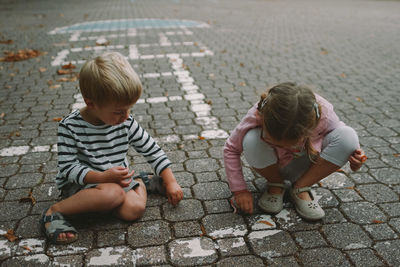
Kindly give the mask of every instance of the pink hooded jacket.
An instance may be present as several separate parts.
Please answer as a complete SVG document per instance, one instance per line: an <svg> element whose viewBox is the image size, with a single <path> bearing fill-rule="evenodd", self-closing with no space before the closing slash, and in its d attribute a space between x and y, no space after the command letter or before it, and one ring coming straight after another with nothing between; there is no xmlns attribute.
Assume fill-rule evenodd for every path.
<svg viewBox="0 0 400 267"><path fill-rule="evenodd" d="M240 157L243 151L242 141L245 135L250 129L261 127L262 121L258 115L257 104L255 104L236 127L227 140L224 147L224 161L227 178L230 188L232 192L242 191L247 189L242 170L241 158ZM321 117L316 128L312 132L311 139L311 143L313 147L317 152L321 152L322 143L325 136L335 128L346 125L341 121L340 121L333 109L333 105L331 104L325 99L317 94L315 94L317 102L321 107ZM274 147L278 160L279 167L285 167L293 158L293 153L287 149L278 147Z"/></svg>

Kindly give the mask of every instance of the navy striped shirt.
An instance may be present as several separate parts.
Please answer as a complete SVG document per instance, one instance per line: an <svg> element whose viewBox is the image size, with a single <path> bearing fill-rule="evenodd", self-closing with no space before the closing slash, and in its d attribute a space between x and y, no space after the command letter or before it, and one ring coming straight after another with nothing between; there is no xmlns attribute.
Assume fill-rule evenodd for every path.
<svg viewBox="0 0 400 267"><path fill-rule="evenodd" d="M58 129L58 173L56 179L57 187L60 189L68 183L73 183L85 186L84 179L86 175L90 170L103 172L112 167L117 166L130 167L127 158L128 147L131 146L139 153L145 157L147 161L152 167L155 173L159 175L163 170L171 165L171 163L162 149L157 144L151 136L145 131L131 115L124 123L115 126L107 125L96 126L85 121L80 114L79 110L76 110L63 119L60 123Z"/></svg>

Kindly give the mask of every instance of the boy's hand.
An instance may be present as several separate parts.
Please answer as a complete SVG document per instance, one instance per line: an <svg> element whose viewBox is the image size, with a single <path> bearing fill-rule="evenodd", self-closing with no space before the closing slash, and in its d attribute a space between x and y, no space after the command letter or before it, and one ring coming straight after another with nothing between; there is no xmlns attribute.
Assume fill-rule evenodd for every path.
<svg viewBox="0 0 400 267"><path fill-rule="evenodd" d="M132 178L131 178L134 172L132 169L131 173L128 168L120 166L116 166L107 170L102 173L103 181L103 183L116 183L120 185L121 187L125 187L129 185L131 181Z"/></svg>
<svg viewBox="0 0 400 267"><path fill-rule="evenodd" d="M356 170L360 169L363 164L367 159L367 158L365 155L363 150L361 149L356 149L353 153L349 158L350 168L354 171L358 171Z"/></svg>
<svg viewBox="0 0 400 267"><path fill-rule="evenodd" d="M253 213L253 199L252 194L248 191L242 191L238 192L234 192L234 197L239 209L246 213L251 214Z"/></svg>
<svg viewBox="0 0 400 267"><path fill-rule="evenodd" d="M177 182L176 181L172 181L172 182L165 184L166 190L166 194L170 203L175 206L183 199L183 192L181 188Z"/></svg>

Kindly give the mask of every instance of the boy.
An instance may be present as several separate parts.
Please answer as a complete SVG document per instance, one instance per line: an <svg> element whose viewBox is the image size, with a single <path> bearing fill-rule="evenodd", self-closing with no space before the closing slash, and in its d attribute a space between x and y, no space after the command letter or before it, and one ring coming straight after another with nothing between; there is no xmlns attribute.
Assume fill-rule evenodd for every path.
<svg viewBox="0 0 400 267"><path fill-rule="evenodd" d="M63 216L87 212L94 212L111 211L118 217L124 220L131 221L141 217L145 209L147 197L147 191L165 192L171 204L177 205L183 197L183 193L170 168L170 162L165 154L152 138L133 118L130 114L131 109L141 95L142 85L137 75L126 59L120 53L110 52L98 57L85 63L80 72L79 84L86 106L73 112L61 121L58 130L58 171L56 183L61 192L64 199L51 206L43 215L40 222L43 232L53 243L62 244L74 242L77 238L77 230L65 220ZM149 179L148 174L144 173L132 177L135 171L130 171L127 155L129 145L145 157L154 170L155 175Z"/></svg>

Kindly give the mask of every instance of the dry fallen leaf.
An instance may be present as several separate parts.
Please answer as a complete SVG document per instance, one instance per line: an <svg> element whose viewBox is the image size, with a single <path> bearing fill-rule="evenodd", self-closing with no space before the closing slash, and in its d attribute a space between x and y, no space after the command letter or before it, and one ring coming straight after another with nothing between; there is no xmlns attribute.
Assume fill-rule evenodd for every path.
<svg viewBox="0 0 400 267"><path fill-rule="evenodd" d="M400 153L396 153L392 155L395 157L400 157ZM4 113L3 112L3 114L4 114Z"/></svg>
<svg viewBox="0 0 400 267"><path fill-rule="evenodd" d="M205 52L205 49L200 49L200 52L203 52L201 53Z"/></svg>
<svg viewBox="0 0 400 267"><path fill-rule="evenodd" d="M179 144L178 147L179 149L183 149L184 148L184 144Z"/></svg>
<svg viewBox="0 0 400 267"><path fill-rule="evenodd" d="M62 65L62 69L74 69L77 67L70 62L69 64Z"/></svg>
<svg viewBox="0 0 400 267"><path fill-rule="evenodd" d="M240 82L239 85L242 86L246 86L246 83L244 82Z"/></svg>
<svg viewBox="0 0 400 267"><path fill-rule="evenodd" d="M326 48L321 48L321 53L320 51L321 55L327 55L328 54L328 50L324 49Z"/></svg>
<svg viewBox="0 0 400 267"><path fill-rule="evenodd" d="M27 246L23 246L24 249L29 251L30 252L33 250Z"/></svg>
<svg viewBox="0 0 400 267"><path fill-rule="evenodd" d="M338 169L336 172L344 173L346 172L342 169Z"/></svg>
<svg viewBox="0 0 400 267"><path fill-rule="evenodd" d="M3 238L4 236L8 241L13 242L18 239L15 235L14 232L14 230L13 229L9 229L6 234L3 234Z"/></svg>
<svg viewBox="0 0 400 267"><path fill-rule="evenodd" d="M73 73L72 69L59 69L58 71L57 69L57 74L60 75L71 74Z"/></svg>
<svg viewBox="0 0 400 267"><path fill-rule="evenodd" d="M7 56L4 58L0 58L0 61L4 61L9 62L19 61L26 60L32 58L37 57L43 54L43 53L37 50L27 49L25 50L19 50L16 52L9 51L5 51L4 54Z"/></svg>
<svg viewBox="0 0 400 267"><path fill-rule="evenodd" d="M202 136L198 136L199 141L200 140L204 140L206 138Z"/></svg>
<svg viewBox="0 0 400 267"><path fill-rule="evenodd" d="M343 78L346 78L348 76L344 73L342 73L339 75Z"/></svg>
<svg viewBox="0 0 400 267"><path fill-rule="evenodd" d="M204 236L208 234L207 233L205 228L202 224L200 227L201 227L202 234L201 232L200 236Z"/></svg>
<svg viewBox="0 0 400 267"><path fill-rule="evenodd" d="M345 187L345 189L353 189L355 188L351 186L349 187Z"/></svg>
<svg viewBox="0 0 400 267"><path fill-rule="evenodd" d="M322 182L318 182L318 185L321 187L323 187L323 183Z"/></svg>
<svg viewBox="0 0 400 267"><path fill-rule="evenodd" d="M54 116L53 121L59 122L63 119L60 117L55 117Z"/></svg>
<svg viewBox="0 0 400 267"><path fill-rule="evenodd" d="M0 118L4 118L5 114L3 111L0 115Z"/></svg>
<svg viewBox="0 0 400 267"><path fill-rule="evenodd" d="M208 100L207 103L208 105L212 105L212 100Z"/></svg>
<svg viewBox="0 0 400 267"><path fill-rule="evenodd" d="M372 222L377 224L384 223L383 221L379 220L373 220Z"/></svg>
<svg viewBox="0 0 400 267"><path fill-rule="evenodd" d="M244 63L240 63L240 66L243 67L244 67Z"/></svg>
<svg viewBox="0 0 400 267"><path fill-rule="evenodd" d="M258 223L262 223L268 225L269 226L273 226L273 224L267 221L263 220L262 221L258 221Z"/></svg>
<svg viewBox="0 0 400 267"><path fill-rule="evenodd" d="M103 37L101 37L97 39L96 42L96 46L108 46L110 43L110 41Z"/></svg>
<svg viewBox="0 0 400 267"><path fill-rule="evenodd" d="M49 87L51 89L56 89L62 86L60 84L56 84Z"/></svg>
<svg viewBox="0 0 400 267"><path fill-rule="evenodd" d="M20 202L30 202L34 205L36 204L36 200L33 196L31 191L28 196L29 197L24 197L20 199Z"/></svg>
<svg viewBox="0 0 400 267"><path fill-rule="evenodd" d="M40 69L39 67L39 72L43 73L43 72L47 71L47 68L45 68L41 67Z"/></svg>
<svg viewBox="0 0 400 267"><path fill-rule="evenodd" d="M362 98L358 97L356 97L356 100L359 102L364 102L364 100Z"/></svg>
<svg viewBox="0 0 400 267"><path fill-rule="evenodd" d="M73 77L65 77L55 80L58 82L70 82L77 81L78 78L75 76L71 76Z"/></svg>
<svg viewBox="0 0 400 267"><path fill-rule="evenodd" d="M0 40L0 44L12 44L13 42L13 40Z"/></svg>
<svg viewBox="0 0 400 267"><path fill-rule="evenodd" d="M228 51L225 49L220 52L222 53L226 53Z"/></svg>

